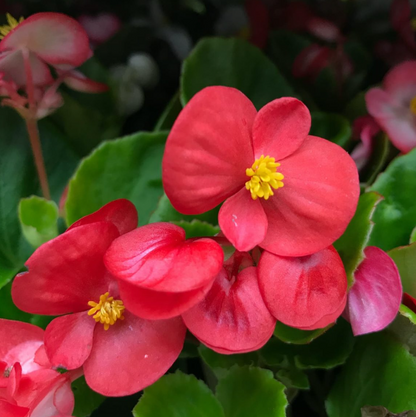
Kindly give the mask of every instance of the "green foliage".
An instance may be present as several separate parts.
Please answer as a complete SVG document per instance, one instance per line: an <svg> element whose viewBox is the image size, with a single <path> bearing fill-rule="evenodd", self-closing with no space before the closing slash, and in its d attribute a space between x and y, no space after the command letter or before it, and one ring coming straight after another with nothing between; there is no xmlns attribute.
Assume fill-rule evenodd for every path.
<svg viewBox="0 0 416 417"><path fill-rule="evenodd" d="M139 225L147 224L150 216L163 192L161 168L161 164L167 133L163 132L151 133L141 132L117 140L103 143L89 156L82 161L70 183L68 195L65 208L67 223L71 224L80 218L97 210L107 203L116 199L125 198L133 202L139 211Z"/></svg>
<svg viewBox="0 0 416 417"><path fill-rule="evenodd" d="M310 134L327 139L335 143L344 148L348 148L352 134L351 126L347 119L340 115L335 113L313 112L311 113L312 119L312 124Z"/></svg>
<svg viewBox="0 0 416 417"><path fill-rule="evenodd" d="M219 85L237 88L243 92L255 105L258 110L269 102L280 97L293 95L293 90L271 61L257 48L247 42L237 39L208 38L200 41L189 56L184 62L181 81L181 99L183 106L199 91L208 86Z"/></svg>
<svg viewBox="0 0 416 417"><path fill-rule="evenodd" d="M372 219L376 207L383 198L375 192L370 192L362 195L359 200L356 212L354 216L343 235L334 243L334 245L342 259L345 267L350 287L354 281L353 275L358 266L364 258L364 250L368 243L373 226Z"/></svg>
<svg viewBox="0 0 416 417"><path fill-rule="evenodd" d="M28 242L35 248L52 239L58 235L58 228L57 223L59 215L58 206L53 202L37 196L33 196L20 200L18 210L20 223L23 234Z"/></svg>
<svg viewBox="0 0 416 417"><path fill-rule="evenodd" d="M299 329L288 326L278 321L275 328L274 335L282 341L286 343L295 344L304 344L309 343L318 337L325 332L327 328L322 329L318 329L310 331L304 330Z"/></svg>
<svg viewBox="0 0 416 417"><path fill-rule="evenodd" d="M72 383L72 389L74 393L75 401L75 408L72 414L75 417L89 417L94 410L104 401L105 397L91 390L86 383L85 378L81 377Z"/></svg>
<svg viewBox="0 0 416 417"><path fill-rule="evenodd" d="M409 294L414 297L416 297L416 242L409 245L396 248L388 252L389 256L393 259L397 266L399 271L403 287L403 291Z"/></svg>
<svg viewBox="0 0 416 417"><path fill-rule="evenodd" d="M373 216L373 220L375 224L370 237L369 245L374 245L379 247L384 250L389 250L402 245L406 245L415 225L416 213L416 207L414 199L416 192L416 148L405 155L397 157L377 179L370 190L375 191L384 196L384 200L379 204Z"/></svg>
<svg viewBox="0 0 416 417"><path fill-rule="evenodd" d="M383 406L392 412L397 413L409 410L416 409L416 398L415 394L416 378L416 359L401 342L396 339L391 333L383 332L360 337L352 354L339 375L331 391L326 404L329 417L361 417L360 409L365 406L372 405Z"/></svg>
<svg viewBox="0 0 416 417"><path fill-rule="evenodd" d="M208 387L203 382L198 380L193 375L186 375L180 372L174 374L170 374L163 377L146 389L143 395L133 411L134 417L154 417L158 416L169 417L224 417L224 413L220 404Z"/></svg>

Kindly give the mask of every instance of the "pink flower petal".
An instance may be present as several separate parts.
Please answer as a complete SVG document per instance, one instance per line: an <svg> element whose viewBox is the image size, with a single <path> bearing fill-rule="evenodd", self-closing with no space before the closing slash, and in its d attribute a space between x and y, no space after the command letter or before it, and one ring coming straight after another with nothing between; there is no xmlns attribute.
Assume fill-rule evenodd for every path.
<svg viewBox="0 0 416 417"><path fill-rule="evenodd" d="M213 208L240 189L247 179L246 171L254 162L251 140L251 129L256 113L255 107L245 95L234 88L216 86L203 89L192 98L179 115L171 131L167 141L163 161L163 181L166 194L174 207L183 214L197 214L205 212Z"/></svg>
<svg viewBox="0 0 416 417"><path fill-rule="evenodd" d="M212 283L222 266L223 258L223 252L220 246L212 240L205 238L194 240L185 240L185 231L178 226L168 223L154 223L139 228L122 236L114 241L105 256L105 263L109 271L117 278L150 290L165 292L185 292L200 288Z"/></svg>
<svg viewBox="0 0 416 417"><path fill-rule="evenodd" d="M262 295L267 307L276 319L289 326L304 329L312 330L325 327L337 318L336 314L340 315L345 305L347 289L347 279L343 264L336 250L332 246L310 256L294 258L281 257L268 252L263 252L259 265L259 284Z"/></svg>
<svg viewBox="0 0 416 417"><path fill-rule="evenodd" d="M108 91L109 87L106 84L89 79L85 75L78 71L73 70L67 73L64 77L63 82L69 87L74 90L86 93L100 93Z"/></svg>
<svg viewBox="0 0 416 417"><path fill-rule="evenodd" d="M259 199L253 200L250 193L247 189L243 188L235 195L227 199L220 209L218 219L222 231L229 241L240 251L249 251L262 242L267 232L267 218Z"/></svg>
<svg viewBox="0 0 416 417"><path fill-rule="evenodd" d="M181 318L167 320L149 321L138 318L126 312L124 321L118 322L107 331L101 326L96 327L94 338L94 345L91 353L84 366L85 377L88 385L94 390L105 396L126 396L139 391L150 385L160 378L171 366L178 357L184 342L186 329Z"/></svg>
<svg viewBox="0 0 416 417"><path fill-rule="evenodd" d="M311 124L311 117L308 109L302 102L294 98L288 98L284 97L273 101L264 106L258 113L255 119L253 127L253 145L256 160L262 155L273 157L279 162L297 150L302 144L307 137ZM253 159L246 168L248 168L254 163Z"/></svg>
<svg viewBox="0 0 416 417"><path fill-rule="evenodd" d="M35 354L39 348L43 343L44 331L38 327L30 324L12 320L0 319L0 355L1 361L5 362L10 367L19 362L22 367L23 373L27 373L43 368L34 362Z"/></svg>
<svg viewBox="0 0 416 417"><path fill-rule="evenodd" d="M395 98L379 88L373 88L366 93L366 100L367 108L369 112L388 135L393 145L403 152L408 152L416 146L416 116L412 114L410 109L399 104Z"/></svg>
<svg viewBox="0 0 416 417"><path fill-rule="evenodd" d="M12 295L14 303L22 310L36 314L57 315L88 310L88 302L98 300L101 295L108 291L109 283L112 279L106 270L103 261L104 254L112 242L119 234L115 226L108 222L98 222L77 227L40 246L25 264L29 271L17 275L12 285Z"/></svg>
<svg viewBox="0 0 416 417"><path fill-rule="evenodd" d="M416 95L416 61L407 61L395 67L388 72L383 81L383 87L387 94L391 95L399 103L407 107L409 106L410 102Z"/></svg>
<svg viewBox="0 0 416 417"><path fill-rule="evenodd" d="M309 136L300 149L289 157L281 161L280 171L284 176L284 187L276 190L275 195L262 203L269 222L266 237L260 246L268 251L284 256L302 256L311 254L327 247L342 235L355 212L360 191L357 167L352 158L339 146L321 138Z"/></svg>
<svg viewBox="0 0 416 417"><path fill-rule="evenodd" d="M211 287L211 282L209 285L189 291L177 293L169 292L154 291L136 286L125 281L120 281L119 284L121 298L129 311L140 318L151 320L169 319L180 315L202 300Z"/></svg>
<svg viewBox="0 0 416 417"><path fill-rule="evenodd" d="M90 354L93 342L93 335L96 324L95 320L84 311L79 313L71 314L56 318L47 327L45 333L45 346L47 354L53 366L63 368L70 370L76 369L82 366Z"/></svg>
<svg viewBox="0 0 416 417"><path fill-rule="evenodd" d="M221 271L208 294L200 303L186 312L182 316L187 327L197 338L212 349L221 353L225 351L229 353L246 352L258 349L266 343L272 335L275 327L276 321L271 315L265 305L259 290L256 266L243 269L235 278L228 274L225 269Z"/></svg>
<svg viewBox="0 0 416 417"><path fill-rule="evenodd" d="M83 217L71 225L70 230L76 227L97 222L111 222L116 226L120 234L121 235L133 230L138 226L138 216L137 211L133 203L125 199L119 199L108 203L98 210L91 214Z"/></svg>
<svg viewBox="0 0 416 417"><path fill-rule="evenodd" d="M53 65L60 65L64 64L76 67L80 65L88 59L91 53L87 34L80 24L75 20L64 14L49 12L35 14L27 18L6 36L0 43L0 51L21 49L26 48L40 57L43 61Z"/></svg>
<svg viewBox="0 0 416 417"><path fill-rule="evenodd" d="M27 408L18 406L10 403L5 400L1 399L0 400L0 415L3 417L27 417L28 414L30 410Z"/></svg>
<svg viewBox="0 0 416 417"><path fill-rule="evenodd" d="M355 282L348 295L348 300L346 308L346 315L351 323L354 335L359 335L374 332L381 330L390 324L395 318L401 304L402 292L402 286L399 273L394 262L385 252L378 248L369 246L364 250L365 258L361 263L354 275Z"/></svg>

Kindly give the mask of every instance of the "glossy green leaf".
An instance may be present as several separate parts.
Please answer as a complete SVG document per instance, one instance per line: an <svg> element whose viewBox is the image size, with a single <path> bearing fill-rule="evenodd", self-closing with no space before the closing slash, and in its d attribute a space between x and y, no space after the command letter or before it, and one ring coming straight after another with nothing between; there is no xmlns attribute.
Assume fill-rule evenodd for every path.
<svg viewBox="0 0 416 417"><path fill-rule="evenodd" d="M401 304L400 308L399 313L395 319L388 327L388 331L395 335L396 339L397 339L403 343L403 345L407 347L410 353L414 356L416 356L416 322L415 320L416 316L414 312L413 312L405 306Z"/></svg>
<svg viewBox="0 0 416 417"><path fill-rule="evenodd" d="M416 227L415 227L412 232L410 237L409 242L411 244L416 242Z"/></svg>
<svg viewBox="0 0 416 417"><path fill-rule="evenodd" d="M282 341L286 343L295 344L304 344L309 343L324 333L328 328L321 329L311 330L313 331L302 330L288 326L278 321L275 328L274 335Z"/></svg>
<svg viewBox="0 0 416 417"><path fill-rule="evenodd" d="M280 369L276 374L276 378L281 382L288 388L292 388L304 390L309 390L310 386L308 378L305 372L293 366L288 369Z"/></svg>
<svg viewBox="0 0 416 417"><path fill-rule="evenodd" d="M185 230L186 234L186 238L202 237L207 236L213 236L219 233L220 229L219 226L214 226L208 223L195 219L190 222L184 221L179 221L173 222L177 225L181 227Z"/></svg>
<svg viewBox="0 0 416 417"><path fill-rule="evenodd" d="M286 416L285 410L288 404L284 391L286 386L274 379L272 371L254 367L234 367L222 378L220 379L216 389L216 394L224 409L226 417L251 417L255 416L282 417Z"/></svg>
<svg viewBox="0 0 416 417"><path fill-rule="evenodd" d="M416 297L416 243L411 244L393 249L388 252L389 256L393 259L397 266L399 271L403 287L403 291L407 293L413 297Z"/></svg>
<svg viewBox="0 0 416 417"><path fill-rule="evenodd" d="M140 225L147 224L151 213L155 209L159 199L163 193L161 174L161 163L167 134L165 132L151 133L140 132L117 140L104 143L89 156L83 160L70 182L69 190L65 208L66 212L67 223L71 224L80 218L97 210L107 203L116 199L125 198L133 202L138 209Z"/></svg>
<svg viewBox="0 0 416 417"><path fill-rule="evenodd" d="M266 363L271 366L279 366L288 369L293 365L300 369L329 369L345 363L353 348L354 340L350 325L344 319L339 319L336 325L329 329L320 337L308 344L298 345L293 345L283 342L276 338L272 338L260 351L261 356Z"/></svg>
<svg viewBox="0 0 416 417"><path fill-rule="evenodd" d="M53 202L37 196L32 196L20 200L18 209L20 222L23 234L28 242L35 248L39 247L44 243L54 238L58 235L58 227L57 223L59 215L58 206Z"/></svg>
<svg viewBox="0 0 416 417"><path fill-rule="evenodd" d="M237 88L243 92L255 105L258 110L269 102L280 97L293 95L293 90L271 61L257 48L249 43L240 39L207 38L200 41L183 64L181 83L181 100L184 105L199 91L208 86L219 85Z"/></svg>
<svg viewBox="0 0 416 417"><path fill-rule="evenodd" d="M252 352L243 354L223 355L216 352L201 344L198 349L199 354L206 364L210 367L217 377L223 377L229 370L231 368L236 365L240 366L249 365L256 365L258 362L258 355L256 352Z"/></svg>
<svg viewBox="0 0 416 417"><path fill-rule="evenodd" d="M196 379L193 375L187 375L180 372L173 374L165 375L152 385L145 390L143 395L133 411L134 417L220 417L224 417L224 413L220 404L208 387L201 381Z"/></svg>
<svg viewBox="0 0 416 417"><path fill-rule="evenodd" d="M375 191L383 195L385 199L378 206L373 216L373 220L375 224L370 237L369 245L377 246L384 250L389 250L399 246L406 245L415 225L416 213L416 206L414 200L414 196L416 193L416 148L405 155L397 157L377 179L370 190Z"/></svg>
<svg viewBox="0 0 416 417"><path fill-rule="evenodd" d="M182 106L178 91L173 97L160 117L155 126L154 131L158 131L169 130L171 129L177 117L182 109Z"/></svg>
<svg viewBox="0 0 416 417"><path fill-rule="evenodd" d="M218 225L218 215L219 207L202 214L193 216L189 215L185 215L180 213L174 209L167 196L164 194L159 200L157 207L150 217L149 223L160 222L178 222L183 221L190 222L195 219L214 225Z"/></svg>
<svg viewBox="0 0 416 417"><path fill-rule="evenodd" d="M319 112L311 112L312 120L312 124L310 134L316 136L324 138L333 142L344 148L348 147L352 134L351 126L348 120L339 114Z"/></svg>
<svg viewBox="0 0 416 417"><path fill-rule="evenodd" d="M72 414L75 417L89 417L94 410L104 401L105 397L91 390L87 384L83 376L72 383L72 389L74 393L75 401L75 406L74 410Z"/></svg>
<svg viewBox="0 0 416 417"><path fill-rule="evenodd" d="M40 195L40 190L31 150L24 122L17 113L8 108L0 108L0 124L2 128L0 132L0 264L0 288L12 278L21 268L33 250L23 237L18 216L18 206L20 199L35 194ZM49 121L45 120L39 123L39 128L42 144L42 148L52 196L55 201L59 201L61 195L68 180L75 168L77 159L68 148L62 135Z"/></svg>
<svg viewBox="0 0 416 417"><path fill-rule="evenodd" d="M358 266L364 258L364 250L368 243L373 225L371 220L374 214L375 209L382 199L380 195L375 192L371 192L361 195L359 200L356 212L354 216L343 235L334 244L334 245L342 259L345 267L350 287L354 281L353 275Z"/></svg>
<svg viewBox="0 0 416 417"><path fill-rule="evenodd" d="M353 353L339 375L330 393L326 404L329 417L361 417L360 409L365 406L372 405L383 406L395 414L409 410L416 409L416 398L415 394L416 378L416 358L410 354L406 347L390 333L383 332L359 337Z"/></svg>
<svg viewBox="0 0 416 417"><path fill-rule="evenodd" d="M18 309L13 302L11 295L11 291L12 283L10 282L3 286L0 290L0 318L25 322L31 322L33 315L29 314Z"/></svg>

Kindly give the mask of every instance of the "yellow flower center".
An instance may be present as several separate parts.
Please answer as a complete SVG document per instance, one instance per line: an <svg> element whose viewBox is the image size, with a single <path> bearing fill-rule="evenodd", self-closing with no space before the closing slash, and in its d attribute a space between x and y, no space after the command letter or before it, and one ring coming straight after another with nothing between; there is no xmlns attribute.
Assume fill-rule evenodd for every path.
<svg viewBox="0 0 416 417"><path fill-rule="evenodd" d="M12 16L8 13L7 12L6 16L8 24L0 26L0 39L4 38L10 31L17 27L20 23L24 21L24 18L22 17L21 16L19 20L17 20Z"/></svg>
<svg viewBox="0 0 416 417"><path fill-rule="evenodd" d="M268 200L270 196L274 195L273 191L284 186L282 181L284 177L281 173L277 172L277 168L281 165L275 161L275 158L270 158L272 157L262 155L259 159L256 159L251 168L246 169L246 175L251 179L245 183L246 189L250 191L252 199L255 200L260 197Z"/></svg>
<svg viewBox="0 0 416 417"><path fill-rule="evenodd" d="M411 100L410 105L410 109L413 114L416 115L416 96Z"/></svg>
<svg viewBox="0 0 416 417"><path fill-rule="evenodd" d="M96 322L104 323L104 329L108 330L110 326L115 324L117 320L124 320L123 311L125 310L125 306L121 300L116 300L115 301L113 297L109 297L109 292L107 292L100 296L100 301L97 303L93 301L88 302L88 305L92 307L88 312L88 315L93 316Z"/></svg>

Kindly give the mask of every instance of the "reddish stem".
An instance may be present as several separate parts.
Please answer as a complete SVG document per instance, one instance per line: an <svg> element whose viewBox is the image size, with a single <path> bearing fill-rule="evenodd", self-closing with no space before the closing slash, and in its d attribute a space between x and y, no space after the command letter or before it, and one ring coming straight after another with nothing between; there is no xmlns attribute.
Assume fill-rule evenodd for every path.
<svg viewBox="0 0 416 417"><path fill-rule="evenodd" d="M22 52L23 54L26 79L26 88L29 106L29 115L25 119L28 133L34 158L43 196L49 200L51 199L48 182L41 146L36 116L36 109L35 94L32 71L29 58L29 51L24 49Z"/></svg>

